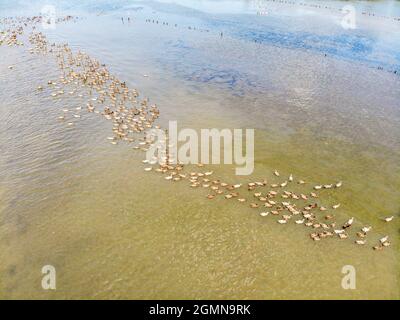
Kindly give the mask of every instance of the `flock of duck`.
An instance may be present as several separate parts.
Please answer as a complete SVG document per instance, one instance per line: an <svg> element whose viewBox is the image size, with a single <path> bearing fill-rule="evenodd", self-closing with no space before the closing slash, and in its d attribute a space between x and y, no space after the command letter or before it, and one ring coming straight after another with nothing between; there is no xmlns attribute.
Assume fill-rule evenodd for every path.
<svg viewBox="0 0 400 320"><path fill-rule="evenodd" d="M50 43L42 32L36 30L36 25L42 22L41 16L31 18L8 18L0 20L0 24L9 26L6 30L1 31L0 45L15 46L25 45L23 41L18 39L24 34L25 28L32 27L27 40L31 43L30 54L54 55L62 75L56 80L49 80L47 85L38 86L36 90L43 94L50 91L53 98L66 96L65 90L70 90L68 95L76 95L83 98L81 90L87 90L89 97L86 106L73 109L64 108L58 120L72 127L76 123L68 119L80 119L80 111L85 109L89 113L97 114L112 122L112 136L107 138L113 146L123 141L129 144L135 149L146 152L154 142L146 136L151 128L161 129L156 123L160 113L156 105L151 105L148 99L139 99L139 92L135 89L130 89L127 84L111 74L105 65L81 51L74 53L67 44ZM311 229L309 236L314 241L335 237L342 239L350 238L350 231L358 227L353 233L354 244L366 245L371 226L362 226L352 217L343 223L336 222L334 213L342 204L322 205L319 199L326 190L338 190L343 186L341 181L332 182L327 184L313 185L303 180L296 179L292 174L285 176L275 169L270 180L252 181L245 183L229 183L218 178L201 163L187 167L170 159L167 151L162 162L143 160L145 172L156 172L172 183L184 180L191 188L207 190L206 198L210 200L220 198L241 203L256 211L263 218L274 216L277 224L284 225L291 223ZM384 235L373 246L373 250L381 250L391 245L389 236ZM69 16L57 20L57 23L69 21L74 17ZM391 216L382 219L383 224L391 222L395 217ZM168 137L165 142L169 146ZM302 191L293 191L301 188Z"/></svg>
<svg viewBox="0 0 400 320"><path fill-rule="evenodd" d="M171 23L159 20L157 18L155 19L151 18L153 19L146 19L145 21L146 23L150 23L158 25L168 26L172 26L176 28L178 28L178 24L175 23ZM209 29L205 29L193 26L187 26L188 31L189 30L203 32L210 32L210 30ZM220 36L224 35L222 34L224 33L220 32Z"/></svg>

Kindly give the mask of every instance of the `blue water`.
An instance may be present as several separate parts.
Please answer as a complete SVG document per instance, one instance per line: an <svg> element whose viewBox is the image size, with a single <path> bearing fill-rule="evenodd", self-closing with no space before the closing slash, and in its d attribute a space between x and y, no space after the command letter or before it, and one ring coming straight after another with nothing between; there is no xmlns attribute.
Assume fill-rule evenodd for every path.
<svg viewBox="0 0 400 320"><path fill-rule="evenodd" d="M38 11L45 4L53 4L59 11L82 11L93 14L112 14L124 16L131 15L141 19L154 18L187 28L189 26L198 30L204 30L247 41L292 49L309 51L313 53L332 56L336 58L359 62L375 68L381 68L390 72L396 71L400 73L400 21L384 20L374 17L369 17L361 13L370 12L380 16L385 14L389 17L400 17L400 1L321 1L316 2L310 1L280 3L276 1L277 6L270 10L270 5L276 3L272 1L132 1L125 0L113 1L95 1L91 0L75 1L8 1L0 0L0 16L6 14L8 9L12 8L12 13L21 13L30 12L33 8ZM341 15L337 12L324 10L324 6L339 8L350 3L355 6L358 23L356 30L344 30L337 22ZM257 16L257 12L260 8L272 11L268 16ZM298 11L299 7L306 8L307 12ZM335 20L328 20L328 16L337 16ZM180 44L184 50L186 44ZM315 8L314 3L322 8ZM307 6L301 6L304 2Z"/></svg>
<svg viewBox="0 0 400 320"><path fill-rule="evenodd" d="M344 29L328 20L323 19L326 12L316 10L316 16L299 15L295 16L288 16L284 13L292 11L294 6L282 5L281 11L276 12L272 15L265 17L259 17L245 9L234 14L228 13L213 13L201 11L174 3L162 4L155 2L150 2L152 8L163 14L172 14L191 18L199 20L199 28L216 32L221 32L226 36L257 42L263 44L294 49L305 50L319 54L325 54L341 59L360 62L376 68L382 68L388 71L400 71L400 21L375 26L369 29L369 25L381 20L373 17L356 16L357 20L362 20L363 24L354 30ZM371 5L373 12L385 12L385 6L393 6L392 1L382 1ZM396 3L393 17L400 13L400 4ZM357 13L364 12L361 6ZM192 1L185 1L186 6ZM339 4L343 1L335 1Z"/></svg>
<svg viewBox="0 0 400 320"><path fill-rule="evenodd" d="M400 16L400 1L318 1L317 8L312 1L295 2L263 1L198 1L190 0L130 1L126 0L112 1L96 1L92 0L74 1L21 1L17 2L0 0L0 16L32 14L39 13L43 5L54 4L59 15L67 14L100 16L110 16L118 19L130 17L136 22L150 21L153 34L159 32L161 45L153 61L184 79L190 81L215 84L233 90L235 94L241 94L250 88L266 89L266 83L272 79L258 72L262 67L257 56L252 63L251 58L240 53L258 50L267 59L271 58L262 48L276 47L314 55L319 59L326 57L362 65L388 73L400 75L400 22L393 19ZM343 15L339 10L343 5L354 4L357 24L354 30L343 29L339 23ZM171 39L170 34L183 31L191 32L191 36L184 36ZM269 13L265 17L257 14L258 10L264 10ZM281 66L286 63L284 57L276 63ZM244 49L249 44L258 44L259 48L248 47ZM209 53L209 46L214 46L214 52ZM376 17L366 15L365 13L375 13ZM215 49L215 44L221 47L219 51ZM385 19L379 18L386 15Z"/></svg>

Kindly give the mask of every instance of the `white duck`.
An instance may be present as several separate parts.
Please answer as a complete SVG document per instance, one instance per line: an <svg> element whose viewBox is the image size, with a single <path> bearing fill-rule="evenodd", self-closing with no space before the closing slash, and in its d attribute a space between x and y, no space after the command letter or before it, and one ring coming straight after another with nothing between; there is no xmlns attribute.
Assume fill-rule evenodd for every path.
<svg viewBox="0 0 400 320"><path fill-rule="evenodd" d="M343 229L349 228L352 224L354 222L354 218L352 217L343 225Z"/></svg>
<svg viewBox="0 0 400 320"><path fill-rule="evenodd" d="M386 236L384 237L379 240L381 243L385 243L389 238L389 236Z"/></svg>
<svg viewBox="0 0 400 320"><path fill-rule="evenodd" d="M388 217L384 218L384 221L387 222L391 222L394 218L394 216L390 216L392 217Z"/></svg>

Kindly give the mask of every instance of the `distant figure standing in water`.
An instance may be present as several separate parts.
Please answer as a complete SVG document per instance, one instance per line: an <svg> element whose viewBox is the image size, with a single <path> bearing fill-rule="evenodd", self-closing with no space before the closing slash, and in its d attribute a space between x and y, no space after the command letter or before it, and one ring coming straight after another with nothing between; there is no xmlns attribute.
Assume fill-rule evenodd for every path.
<svg viewBox="0 0 400 320"><path fill-rule="evenodd" d="M130 22L130 17L128 17L128 22Z"/></svg>
<svg viewBox="0 0 400 320"><path fill-rule="evenodd" d="M223 36L223 32L220 33L221 39Z"/></svg>
<svg viewBox="0 0 400 320"><path fill-rule="evenodd" d="M124 23L124 19L125 18L121 17L122 23Z"/></svg>

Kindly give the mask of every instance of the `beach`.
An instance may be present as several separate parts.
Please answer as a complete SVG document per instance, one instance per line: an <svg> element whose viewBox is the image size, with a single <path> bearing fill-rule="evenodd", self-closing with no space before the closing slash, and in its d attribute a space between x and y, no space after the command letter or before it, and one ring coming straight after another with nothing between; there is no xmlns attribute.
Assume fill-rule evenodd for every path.
<svg viewBox="0 0 400 320"><path fill-rule="evenodd" d="M149 2L84 2L79 5L56 5L57 17L71 17L46 30L39 22L34 32L42 32L49 44L55 42L54 53L29 52L39 41L29 44L29 33L21 35L25 46L0 46L0 297L7 299L113 299L398 299L400 295L399 268L400 113L399 109L400 21L360 14L356 30L344 30L339 23L340 13L312 7L300 8L287 4L262 5L239 0L223 7L216 2L188 3ZM173 181L181 172L175 168L156 173L157 164L149 171L141 146L116 137L128 130L115 125L115 114L106 119L105 105L115 111L110 101L100 104L102 88L98 90L71 82L63 86L60 77L68 81L67 57L77 57L78 52L99 62L95 70L114 84L111 90L129 88L126 99L133 102L136 89L138 114L129 109L118 110L121 118L132 111L131 120L139 116L147 117L142 124L167 128L169 121L177 121L180 128L229 128L254 129L254 172L249 176L236 176L234 165L189 166L182 171L186 177ZM315 202L327 211L317 210L318 223L333 223L325 216L333 214L338 225L328 230L333 235L315 242L310 236L314 228L295 224L296 216L281 225L273 214L259 215L275 208L265 208L261 198L272 190L290 191L290 197L304 195L308 199L290 200L300 207ZM43 4L15 7L0 0L0 17L35 16ZM399 4L379 2L355 8L393 17L399 17ZM43 265L53 265L57 271L57 290L42 290ZM342 286L342 267L353 265L357 271L357 289L345 291ZM217 178L233 188L210 199L211 187ZM332 232L354 217L348 239L341 239ZM354 242L364 240L355 234L368 225L372 227L363 246ZM373 250L383 236L389 236L390 246L381 250ZM249 183L269 181L254 191ZM328 1L327 6L341 7L340 1ZM60 69L58 52L63 52L64 64ZM270 201L283 202L290 201L271 197ZM392 216L393 222L382 220ZM0 30L6 29L4 20Z"/></svg>

